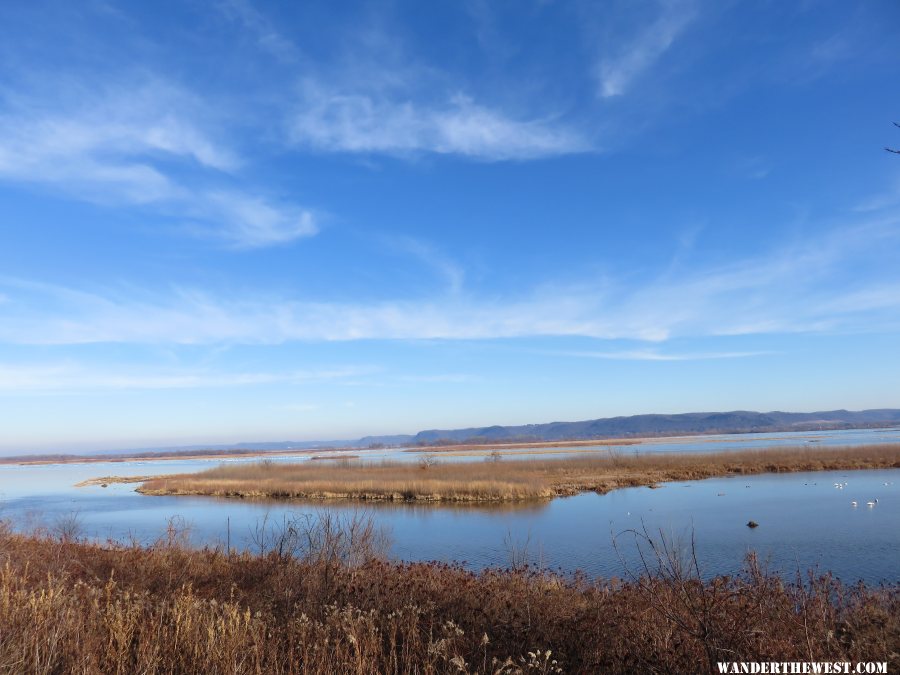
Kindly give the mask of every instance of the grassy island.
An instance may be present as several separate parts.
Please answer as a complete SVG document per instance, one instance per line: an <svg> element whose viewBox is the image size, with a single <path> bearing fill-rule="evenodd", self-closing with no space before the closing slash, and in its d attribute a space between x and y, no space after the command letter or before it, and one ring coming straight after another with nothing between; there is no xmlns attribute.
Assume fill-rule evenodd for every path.
<svg viewBox="0 0 900 675"><path fill-rule="evenodd" d="M344 499L437 502L496 502L532 499L544 499L587 491L603 493L622 487L654 486L661 482L702 479L721 476L784 472L900 468L900 443L857 447L827 448L791 448L715 453L677 454L632 454L614 449L596 456L559 459L510 460L497 455L487 461L442 463L426 456L420 463L311 462L285 463L266 462L218 467L201 473L151 478L137 489L147 495L203 495L225 497L297 499Z"/></svg>

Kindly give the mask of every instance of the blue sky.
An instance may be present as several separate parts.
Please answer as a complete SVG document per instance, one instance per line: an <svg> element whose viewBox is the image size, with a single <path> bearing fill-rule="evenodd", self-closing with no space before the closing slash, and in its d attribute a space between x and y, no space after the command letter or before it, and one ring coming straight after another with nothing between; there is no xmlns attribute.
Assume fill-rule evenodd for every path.
<svg viewBox="0 0 900 675"><path fill-rule="evenodd" d="M329 3L253 1L110 3L4 2L0 17L0 452L20 452L255 440L342 438L443 427L538 422L654 412L900 407L900 158L882 148L900 145L899 5L895 2L510 1Z"/></svg>

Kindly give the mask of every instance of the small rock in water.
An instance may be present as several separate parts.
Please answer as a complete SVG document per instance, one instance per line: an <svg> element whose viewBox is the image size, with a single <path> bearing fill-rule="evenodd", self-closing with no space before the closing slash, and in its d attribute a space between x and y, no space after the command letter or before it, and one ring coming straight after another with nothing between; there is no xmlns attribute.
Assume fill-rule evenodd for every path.
<svg viewBox="0 0 900 675"><path fill-rule="evenodd" d="M759 526L759 524L755 521L751 520L747 523L747 527L751 528L755 528Z"/></svg>
<svg viewBox="0 0 900 675"><path fill-rule="evenodd" d="M104 488L108 487L108 484L107 483L103 483L102 482L101 487Z"/></svg>

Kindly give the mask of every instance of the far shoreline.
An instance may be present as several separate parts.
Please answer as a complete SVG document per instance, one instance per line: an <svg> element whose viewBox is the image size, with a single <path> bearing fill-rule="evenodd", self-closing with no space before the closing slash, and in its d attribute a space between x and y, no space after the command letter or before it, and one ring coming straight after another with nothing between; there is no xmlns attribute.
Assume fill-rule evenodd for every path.
<svg viewBox="0 0 900 675"><path fill-rule="evenodd" d="M555 449L594 447L626 447L651 443L738 443L750 434L773 434L796 433L817 434L809 437L811 443L836 432L890 430L898 428L891 425L882 427L861 427L817 430L807 429L792 431L744 431L666 435L648 435L637 437L578 439L554 441L526 441L502 443L469 443L463 442L445 445L368 447L344 446L267 450L253 449L141 452L107 455L65 455L34 455L33 459L26 455L0 456L0 465L38 466L51 465L169 461L218 460L316 455L327 453L337 453L339 459L343 454L388 451L451 456L455 453L476 456L504 450L538 450L542 448ZM778 440L764 437L758 441Z"/></svg>

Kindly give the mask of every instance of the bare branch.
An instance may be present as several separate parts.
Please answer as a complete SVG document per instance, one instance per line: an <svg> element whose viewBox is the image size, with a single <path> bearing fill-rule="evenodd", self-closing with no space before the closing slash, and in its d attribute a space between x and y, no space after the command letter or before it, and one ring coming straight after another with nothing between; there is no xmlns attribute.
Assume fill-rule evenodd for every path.
<svg viewBox="0 0 900 675"><path fill-rule="evenodd" d="M896 154L900 154L900 150L891 148L889 147L885 147L885 150L892 153ZM894 126L900 128L900 123L896 122L893 122Z"/></svg>

